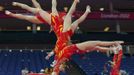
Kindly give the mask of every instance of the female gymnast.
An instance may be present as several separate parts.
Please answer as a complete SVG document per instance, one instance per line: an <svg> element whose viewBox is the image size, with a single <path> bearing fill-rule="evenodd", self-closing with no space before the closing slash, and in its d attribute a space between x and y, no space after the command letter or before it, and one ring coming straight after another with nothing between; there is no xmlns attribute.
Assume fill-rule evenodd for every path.
<svg viewBox="0 0 134 75"><path fill-rule="evenodd" d="M121 75L120 72L120 66L123 54L122 47L121 45L118 45L116 49L118 50L115 50L114 54L113 61L110 62L112 68L110 74L111 75Z"/></svg>
<svg viewBox="0 0 134 75"><path fill-rule="evenodd" d="M21 4L20 2L20 4L16 2L14 2L13 5L16 6L20 6L20 7L29 11L36 14L40 14L41 19L42 18L41 20L34 16L26 16L24 17L23 15L19 14L14 14L8 11L6 11L6 14L17 18L27 20L33 23L41 23L45 21L46 22L49 24L53 24L52 23L53 20L54 24L55 27L53 27L53 31L57 26L55 24L57 21L55 23L56 18L55 20L56 17L54 16L54 17L50 14L42 10L40 7L36 6L35 7L37 8L32 8L24 4ZM62 34L67 34L64 36L62 35L62 37L64 37L65 40L69 40L71 38L68 36L71 36L75 29L81 21L79 21L80 19L77 20L71 24L71 18L70 18L72 14L75 10L76 4L80 1L76 0L75 0L70 10L65 18L64 25L63 30L62 27L63 25L59 26L61 25L57 24L59 27L60 28L56 28L61 30L58 30L59 34L57 32L57 36L58 36ZM94 41L89 41L87 42L86 42L74 45L74 49L76 47L78 47L78 50L80 47L80 51L88 49L92 48L97 49L102 51L103 50L109 50L110 48L99 47L102 46L109 46L117 44L118 43L117 42L108 42ZM62 50L64 50L63 52L61 51L57 53L58 55L58 59L61 59L59 58L64 52L69 47L73 47L73 45L71 45L67 46L67 47ZM67 43L68 42L63 42L62 45ZM53 14L54 15L57 15L57 12ZM122 42L118 42L119 43L123 43ZM54 0L51 2L56 1ZM84 16L80 17L83 18L83 17ZM91 45L89 46L91 47L87 47L88 46ZM53 10L53 5L52 8ZM68 22L69 24L66 23ZM55 47L58 48L60 47ZM62 39L64 38L60 38ZM87 45L88 43L89 45ZM60 50L59 48L58 50ZM60 33L61 32L63 33Z"/></svg>
<svg viewBox="0 0 134 75"><path fill-rule="evenodd" d="M57 58L56 63L54 66L54 70L52 74L53 75L59 75L60 70L59 68L62 63L69 60L73 54L77 54L77 53L79 54L93 51L98 50L102 52L105 52L112 49L113 51L113 48L108 47L111 46L123 43L123 41L110 42L104 41L86 41L86 42L75 44L73 44L69 45L69 44L65 47L59 52L58 52L57 56L58 54ZM71 17L73 13L75 10L77 4L75 1L72 5L72 6L66 16L64 20L62 34L61 32L62 40L64 39L68 39L69 41L71 37L74 32L74 31L77 27L79 24L80 23L85 19L82 19L86 17L82 15L80 18L72 23ZM76 1L79 2L79 0ZM89 6L86 7L89 8ZM88 9L87 11L89 12ZM86 14L88 13L83 13Z"/></svg>

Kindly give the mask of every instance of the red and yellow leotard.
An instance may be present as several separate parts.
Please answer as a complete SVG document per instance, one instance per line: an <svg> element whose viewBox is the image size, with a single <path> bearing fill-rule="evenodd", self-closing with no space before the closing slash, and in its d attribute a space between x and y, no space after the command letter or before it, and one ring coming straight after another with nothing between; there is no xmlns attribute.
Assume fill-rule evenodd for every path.
<svg viewBox="0 0 134 75"><path fill-rule="evenodd" d="M82 53L83 55L84 52L78 49L75 44L71 45L68 45L68 41L69 42L71 37L73 34L72 30L70 28L70 30L66 32L62 32L63 28L63 21L61 22L60 18L62 17L54 16L52 14L51 19L51 24L55 33L57 37L57 40L54 51L55 53L55 59L57 62L55 66L54 67L54 71L59 73L59 67L62 62L67 61L63 59L67 59L65 58L70 59L70 57L74 54L78 53L81 54ZM37 16L37 18L42 21L44 20L40 19L41 17L38 18Z"/></svg>
<svg viewBox="0 0 134 75"><path fill-rule="evenodd" d="M118 54L115 54L113 58L113 62L115 62L115 63L112 68L110 74L111 75L119 75L120 67L122 57L123 53L121 49Z"/></svg>
<svg viewBox="0 0 134 75"><path fill-rule="evenodd" d="M56 71L57 75L59 74L60 70L59 68L62 63L70 60L72 55L75 54L82 54L87 52L80 50L79 49L76 45L77 44L71 44L73 45L69 45L65 47L64 48L64 49L59 52L57 61L55 67L54 65L54 69L53 69L55 73Z"/></svg>
<svg viewBox="0 0 134 75"><path fill-rule="evenodd" d="M52 16L51 20L52 18L52 26L54 29L54 31L57 37L57 39L54 51L55 53L55 60L56 60L58 55L61 50L63 50L63 48L67 46L69 41L70 41L70 38L73 34L72 30L70 30L66 32L62 32L63 28L63 20L61 23L59 19L61 18L57 16Z"/></svg>
<svg viewBox="0 0 134 75"><path fill-rule="evenodd" d="M61 23L61 19L60 21L59 16L55 16L51 15L51 26L53 27L53 31L54 31L57 37L57 40L60 35L63 29L63 20Z"/></svg>
<svg viewBox="0 0 134 75"><path fill-rule="evenodd" d="M53 29L53 30L55 33L57 37L57 39L62 31L63 27L63 18L62 20L63 15L57 16L55 16L51 15L51 25ZM39 19L41 22L46 23L46 21L41 17L43 16L40 16L39 12L36 16L38 20Z"/></svg>
<svg viewBox="0 0 134 75"><path fill-rule="evenodd" d="M59 53L62 49L63 51L63 48L67 46L69 44L70 40L70 38L73 34L72 30L69 30L69 31L61 33L60 36L59 36L55 46L56 46L54 50L56 55L55 54L56 59L55 57L56 60L58 55L59 56ZM58 57L58 58L59 58L60 57Z"/></svg>
<svg viewBox="0 0 134 75"><path fill-rule="evenodd" d="M73 44L69 45L64 46L64 47L61 51L60 49L60 53L59 51L56 57L57 57L56 61L57 59L56 65L54 67L54 72L59 73L60 72L59 68L62 63L67 61L70 60L72 55L75 54L83 54L87 52L85 50L81 50L75 45L77 44ZM70 38L72 35L72 33L68 33L72 31L71 30L67 32L65 32L61 33L65 35L61 38L67 39L68 36ZM66 41L67 41L67 40L66 39Z"/></svg>
<svg viewBox="0 0 134 75"><path fill-rule="evenodd" d="M62 17L66 15L63 13L63 14L59 16L55 16L51 15L51 26L53 27L53 31L54 31L57 37L57 39L54 51L55 53L55 60L56 60L58 55L60 54L58 54L62 49L63 51L63 48L67 46L69 41L70 41L70 38L73 34L72 30L70 30L66 32L62 32L63 28L63 19L60 18L64 18ZM45 22L45 21L38 13L37 17L40 21Z"/></svg>

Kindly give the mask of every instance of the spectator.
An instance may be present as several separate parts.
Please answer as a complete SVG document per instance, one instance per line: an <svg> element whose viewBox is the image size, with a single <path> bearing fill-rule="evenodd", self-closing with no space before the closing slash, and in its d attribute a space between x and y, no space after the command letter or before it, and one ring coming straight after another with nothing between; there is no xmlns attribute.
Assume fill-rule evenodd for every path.
<svg viewBox="0 0 134 75"><path fill-rule="evenodd" d="M106 67L106 63L104 66L104 69L101 73L101 75L109 75L108 71Z"/></svg>
<svg viewBox="0 0 134 75"><path fill-rule="evenodd" d="M29 72L27 68L25 67L26 68L22 69L21 73L23 74L21 75L28 75Z"/></svg>
<svg viewBox="0 0 134 75"><path fill-rule="evenodd" d="M46 70L42 69L41 68L40 73L45 73L45 71Z"/></svg>
<svg viewBox="0 0 134 75"><path fill-rule="evenodd" d="M124 70L120 70L120 71L119 75L130 75Z"/></svg>

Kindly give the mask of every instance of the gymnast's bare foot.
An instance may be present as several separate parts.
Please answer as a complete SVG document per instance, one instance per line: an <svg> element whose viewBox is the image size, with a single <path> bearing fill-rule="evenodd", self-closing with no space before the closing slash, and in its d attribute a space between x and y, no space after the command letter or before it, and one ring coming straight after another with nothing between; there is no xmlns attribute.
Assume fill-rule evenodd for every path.
<svg viewBox="0 0 134 75"><path fill-rule="evenodd" d="M5 12L6 15L11 15L11 12L7 10Z"/></svg>
<svg viewBox="0 0 134 75"><path fill-rule="evenodd" d="M79 0L75 0L76 3L79 3L81 1Z"/></svg>
<svg viewBox="0 0 134 75"><path fill-rule="evenodd" d="M91 7L88 5L86 8L86 12L89 12L90 13L91 11Z"/></svg>

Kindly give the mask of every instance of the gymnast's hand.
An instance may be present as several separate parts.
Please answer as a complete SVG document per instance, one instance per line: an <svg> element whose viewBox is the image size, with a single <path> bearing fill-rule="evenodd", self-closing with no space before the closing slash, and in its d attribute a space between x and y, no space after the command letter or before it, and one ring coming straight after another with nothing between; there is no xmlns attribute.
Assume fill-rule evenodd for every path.
<svg viewBox="0 0 134 75"><path fill-rule="evenodd" d="M45 58L47 60L49 60L50 57L54 55L54 52L52 51L49 53L48 54Z"/></svg>
<svg viewBox="0 0 134 75"><path fill-rule="evenodd" d="M47 60L49 60L50 57L48 55L44 58Z"/></svg>

